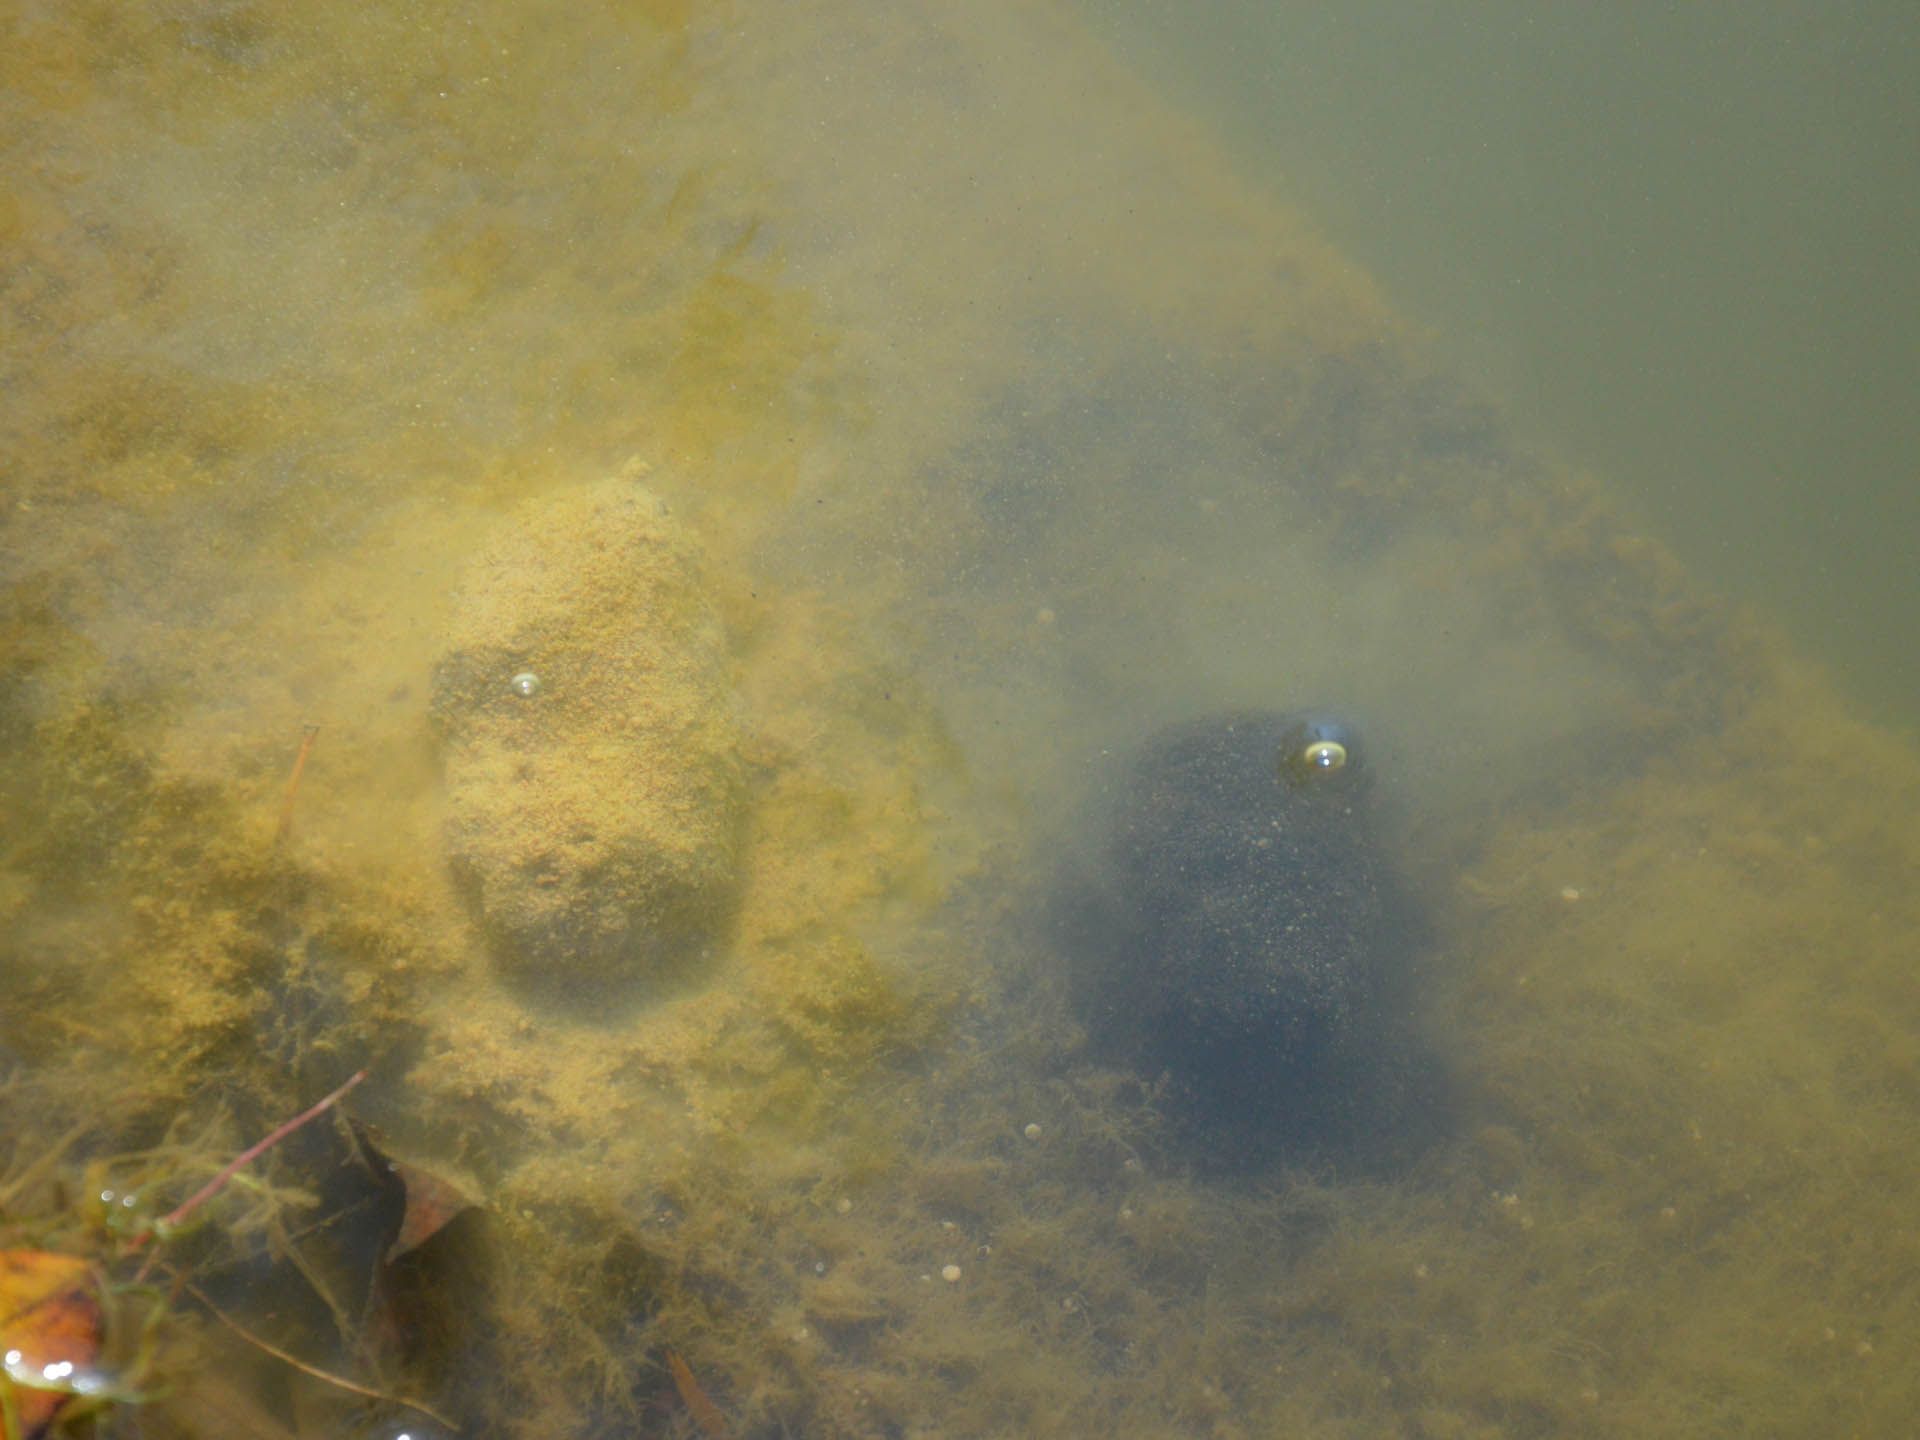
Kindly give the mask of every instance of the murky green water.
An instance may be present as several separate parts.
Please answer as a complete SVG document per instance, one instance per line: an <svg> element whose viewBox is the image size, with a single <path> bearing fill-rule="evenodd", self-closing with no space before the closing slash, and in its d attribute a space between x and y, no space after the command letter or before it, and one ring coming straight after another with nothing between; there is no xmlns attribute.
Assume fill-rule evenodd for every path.
<svg viewBox="0 0 1920 1440"><path fill-rule="evenodd" d="M1909 393L1920 364L1920 284L1914 242L1920 206L1910 155L1920 134L1920 20L1898 2L1832 7L1786 0L1724 10L1694 6L1556 7L1503 2L1425 9L1390 2L1337 7L1252 3L1206 9L1119 0L1091 7L1135 62L1216 126L1241 163L1308 206L1341 246L1375 270L1409 314L1435 327L1444 352L1513 403L1512 418L1535 439L1596 470L1713 585L1762 609L1881 714L1912 729L1920 715L1920 667L1897 641L1920 616L1909 538L1920 526L1914 467L1920 432Z"/></svg>
<svg viewBox="0 0 1920 1440"><path fill-rule="evenodd" d="M475 6L32 6L7 15L4 266L0 944L0 1253L72 1256L112 1283L62 1310L69 1358L116 1381L110 1433L375 1436L435 1423L478 1435L1901 1435L1912 1413L1920 1033L1910 983L1920 765L1797 652L1640 530L1621 482L1583 477L1402 314L1199 106L1064 9L664 4L565 14L504 1ZM1095 1044L1054 918L1079 869L1101 867L1130 751L1168 723L1300 704L1339 706L1367 737L1377 849L1420 914L1394 948L1391 1016L1432 1087L1417 1135L1381 1111L1379 1144L1222 1155L1260 1116L1214 1125L1166 1078ZM162 1229L228 1159L365 1068L363 1084ZM9 1345L48 1330L0 1268Z"/></svg>

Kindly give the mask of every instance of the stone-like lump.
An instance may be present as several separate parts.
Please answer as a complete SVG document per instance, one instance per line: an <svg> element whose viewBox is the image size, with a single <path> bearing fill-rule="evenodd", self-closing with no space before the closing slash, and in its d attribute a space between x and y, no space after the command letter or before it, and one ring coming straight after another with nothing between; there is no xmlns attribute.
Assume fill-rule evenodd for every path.
<svg viewBox="0 0 1920 1440"><path fill-rule="evenodd" d="M501 961L528 978L614 980L640 987L710 951L725 928L736 885L742 790L726 641L718 616L702 589L697 555L656 496L622 477L548 495L510 515L469 569L434 681L433 712L445 745L447 853Z"/></svg>

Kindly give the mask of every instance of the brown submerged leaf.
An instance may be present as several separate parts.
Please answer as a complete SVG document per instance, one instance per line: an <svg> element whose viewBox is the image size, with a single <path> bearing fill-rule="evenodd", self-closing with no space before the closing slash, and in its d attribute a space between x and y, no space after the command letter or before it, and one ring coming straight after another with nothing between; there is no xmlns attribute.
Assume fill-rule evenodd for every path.
<svg viewBox="0 0 1920 1440"><path fill-rule="evenodd" d="M480 1204L463 1186L428 1168L395 1157L375 1139L372 1128L356 1120L351 1127L365 1163L379 1176L401 1186L405 1202L399 1228L381 1256L381 1265L387 1267L425 1243L460 1215Z"/></svg>
<svg viewBox="0 0 1920 1440"><path fill-rule="evenodd" d="M405 1187L406 1203L400 1230L383 1255L383 1263L390 1265L431 1238L454 1219L477 1204L461 1187L443 1177L404 1161L389 1160L391 1171Z"/></svg>

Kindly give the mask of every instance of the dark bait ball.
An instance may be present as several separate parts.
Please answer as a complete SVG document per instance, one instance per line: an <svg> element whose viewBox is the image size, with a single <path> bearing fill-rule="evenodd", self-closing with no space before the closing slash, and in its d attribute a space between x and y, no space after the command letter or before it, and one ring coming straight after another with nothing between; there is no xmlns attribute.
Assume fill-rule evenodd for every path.
<svg viewBox="0 0 1920 1440"><path fill-rule="evenodd" d="M1376 834L1366 754L1354 729L1334 716L1253 712L1214 716L1175 727L1149 740L1118 774L1095 812L1103 839L1072 907L1069 942L1076 1005L1100 1048L1145 1075L1165 1074L1207 1142L1253 1156L1304 1144L1334 1143L1396 1117L1414 1047L1397 1027L1407 962L1421 929Z"/></svg>

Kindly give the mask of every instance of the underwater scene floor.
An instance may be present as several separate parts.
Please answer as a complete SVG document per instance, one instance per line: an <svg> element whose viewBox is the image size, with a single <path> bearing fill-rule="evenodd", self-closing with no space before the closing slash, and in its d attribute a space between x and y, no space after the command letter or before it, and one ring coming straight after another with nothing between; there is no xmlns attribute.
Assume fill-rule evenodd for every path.
<svg viewBox="0 0 1920 1440"><path fill-rule="evenodd" d="M1907 1434L1920 1397L1920 1003L1913 985L1920 756L1850 708L1764 619L1726 606L1618 511L1604 482L1519 445L1497 408L1445 373L1385 296L1054 6L646 5L577 13L489 4L18 6L5 19L0 384L0 1326L6 1435L1725 1437ZM1322 809L1253 795L1351 763L1367 782Z"/></svg>

